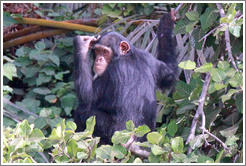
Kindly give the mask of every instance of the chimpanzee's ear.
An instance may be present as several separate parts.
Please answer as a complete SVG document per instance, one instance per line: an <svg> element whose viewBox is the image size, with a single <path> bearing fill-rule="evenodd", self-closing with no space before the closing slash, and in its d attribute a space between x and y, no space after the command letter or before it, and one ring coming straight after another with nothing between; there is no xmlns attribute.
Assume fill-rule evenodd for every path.
<svg viewBox="0 0 246 166"><path fill-rule="evenodd" d="M120 51L121 55L125 55L126 53L130 51L130 47L129 43L125 41L121 41L120 46Z"/></svg>

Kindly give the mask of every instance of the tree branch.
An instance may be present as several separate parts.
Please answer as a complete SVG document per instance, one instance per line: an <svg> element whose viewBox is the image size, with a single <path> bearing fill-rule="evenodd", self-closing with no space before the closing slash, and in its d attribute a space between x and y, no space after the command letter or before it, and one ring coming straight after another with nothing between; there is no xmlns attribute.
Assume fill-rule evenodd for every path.
<svg viewBox="0 0 246 166"><path fill-rule="evenodd" d="M3 101L8 104L26 113L35 117L39 118L41 116L36 115L35 113L31 112L30 111L20 107L8 100L4 98L3 97Z"/></svg>
<svg viewBox="0 0 246 166"><path fill-rule="evenodd" d="M94 33L100 31L101 29L97 27L95 27L84 25L79 25L74 23L64 22L49 20L42 19L26 18L14 18L18 23L25 24L38 25L50 27L63 29L74 30L78 30L83 31L90 32Z"/></svg>
<svg viewBox="0 0 246 166"><path fill-rule="evenodd" d="M3 43L3 50L8 49L8 48L23 44L31 41L39 40L39 39L48 37L64 33L66 33L70 32L70 30L62 29L57 29L53 30L43 31L36 33L25 36L13 39Z"/></svg>
<svg viewBox="0 0 246 166"><path fill-rule="evenodd" d="M129 150L134 154L140 157L144 158L148 158L148 157L150 153L151 152L145 151L147 150L142 150L139 146L134 144L135 140L135 136L133 135L131 135L131 136L127 143L121 145L124 147L128 150Z"/></svg>
<svg viewBox="0 0 246 166"><path fill-rule="evenodd" d="M230 59L235 70L238 72L238 68L237 68L236 64L232 55L230 40L229 27L225 30L225 35L226 47L226 51L227 49L229 59ZM221 18L225 17L225 13L221 4L217 3L216 4L217 8L219 9Z"/></svg>
<svg viewBox="0 0 246 166"><path fill-rule="evenodd" d="M15 38L19 37L33 33L43 30L52 30L52 29L48 27L45 27L37 25L36 26L32 26L19 30L15 32L9 33L3 36L3 41L5 42ZM77 24L81 24L91 26L97 26L97 19L93 18L91 19L82 19L74 20L62 21L60 22L65 22Z"/></svg>
<svg viewBox="0 0 246 166"><path fill-rule="evenodd" d="M207 73L206 76L203 86L202 91L200 97L198 101L199 103L198 108L192 122L191 129L190 133L187 139L186 144L188 144L195 136L195 132L196 126L200 116L203 116L204 113L203 110L205 99L209 85L211 78L211 77L210 73ZM202 126L205 126L205 120L202 121L204 121ZM205 116L202 118L205 119Z"/></svg>
<svg viewBox="0 0 246 166"><path fill-rule="evenodd" d="M224 142L222 141L217 137L211 133L206 129L202 127L200 129L204 132L206 133L217 140L223 147L223 148L229 152L231 154L232 154L230 150Z"/></svg>

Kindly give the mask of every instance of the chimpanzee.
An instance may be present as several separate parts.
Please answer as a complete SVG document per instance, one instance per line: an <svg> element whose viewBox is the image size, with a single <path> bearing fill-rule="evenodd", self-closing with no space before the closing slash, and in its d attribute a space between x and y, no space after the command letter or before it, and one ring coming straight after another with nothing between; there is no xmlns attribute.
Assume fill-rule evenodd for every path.
<svg viewBox="0 0 246 166"><path fill-rule="evenodd" d="M77 131L81 131L85 129L85 123L88 118L94 115L96 116L96 124L94 132L94 136L100 136L102 143L110 144L110 140L115 131L124 130L127 121L132 120L136 126L147 124L151 130L155 129L156 123L157 107L156 94L155 92L157 88L163 89L170 88L174 83L176 78L175 74L177 69L176 61L175 48L173 41L172 32L174 24L169 14L165 14L161 20L157 33L158 38L160 42L158 46L158 59L149 53L134 46L123 36L115 32L108 32L97 38L94 36L78 36L74 38L74 68L75 88L79 101L79 106L75 112L74 119L78 127ZM90 63L90 58L88 55L89 49L94 57L94 62L92 71ZM95 79L93 76L93 69L95 74Z"/></svg>

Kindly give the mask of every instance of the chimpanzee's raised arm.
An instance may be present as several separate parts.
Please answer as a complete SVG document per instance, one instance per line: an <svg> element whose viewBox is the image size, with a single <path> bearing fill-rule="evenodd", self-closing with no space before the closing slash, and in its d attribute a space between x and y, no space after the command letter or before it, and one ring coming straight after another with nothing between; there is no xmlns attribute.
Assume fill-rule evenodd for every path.
<svg viewBox="0 0 246 166"><path fill-rule="evenodd" d="M80 101L87 105L88 103L89 105L92 100L93 93L92 80L93 82L91 70L89 62L88 54L89 48L91 42L94 38L93 37L83 36L78 36L74 38L74 78L75 90L77 93L78 97Z"/></svg>

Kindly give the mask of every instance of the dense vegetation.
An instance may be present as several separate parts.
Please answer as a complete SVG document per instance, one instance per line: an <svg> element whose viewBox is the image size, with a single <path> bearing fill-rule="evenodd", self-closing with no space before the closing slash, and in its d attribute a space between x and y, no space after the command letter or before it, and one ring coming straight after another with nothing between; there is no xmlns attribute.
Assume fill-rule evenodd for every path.
<svg viewBox="0 0 246 166"><path fill-rule="evenodd" d="M60 162L108 162L131 163L178 162L185 163L196 162L243 163L243 87L243 4L238 3L212 4L203 3L189 4L123 4L39 4L3 3L3 10L4 25L3 48L3 138L3 152L2 161L7 163ZM87 129L83 132L75 132L76 126L72 118L72 114L78 103L74 90L72 77L73 61L73 36L78 34L85 35L94 35L96 30L100 33L110 30L116 31L124 35L135 45L156 55L157 41L155 34L159 19L164 12L169 12L172 8L176 15L176 25L174 31L177 42L177 48L179 67L179 78L173 90L164 92L156 91L159 106L156 131L150 132L148 126L135 126L131 120L126 123L126 130L116 132L112 138L113 145L99 145L100 138L93 137L92 133L96 122L94 116L87 120ZM141 137L147 133L147 142L135 142L132 144L145 148L132 150L123 146L132 136ZM46 19L33 22L28 18ZM47 22L51 20L58 21L63 24ZM70 23L88 25L78 27ZM31 26L27 24L36 24Z"/></svg>

